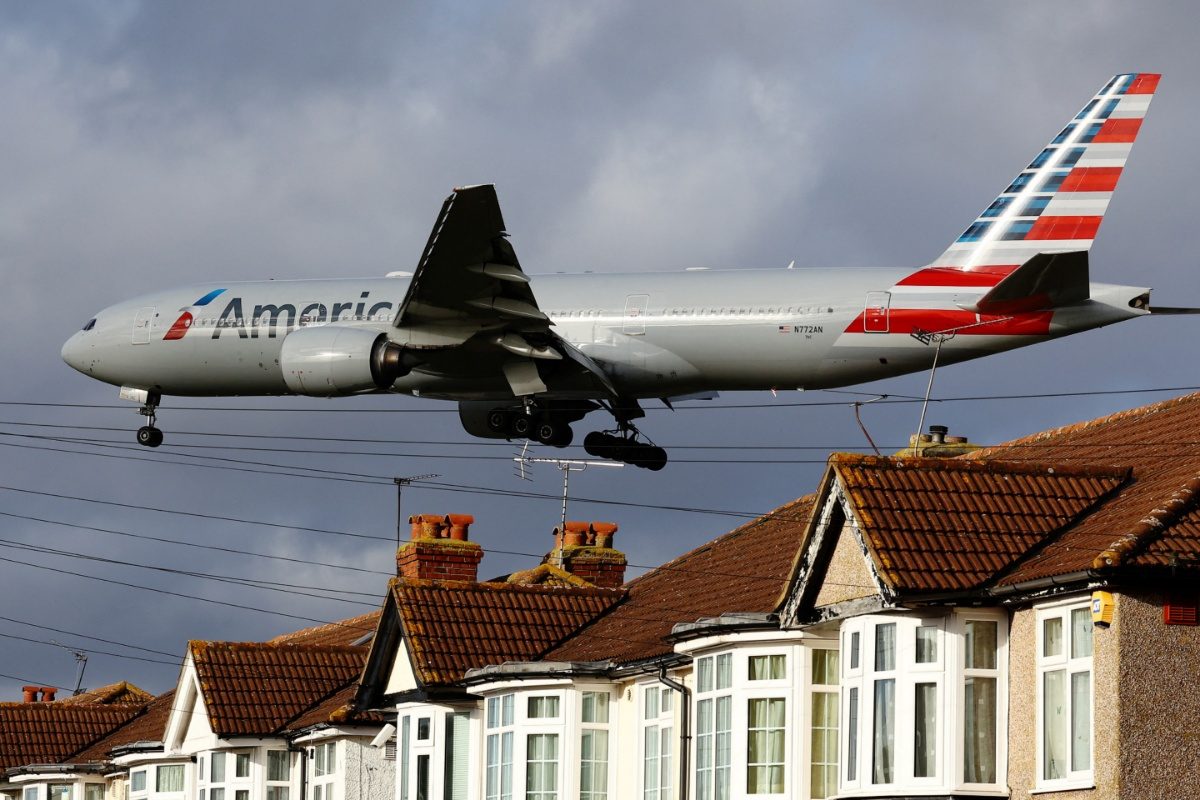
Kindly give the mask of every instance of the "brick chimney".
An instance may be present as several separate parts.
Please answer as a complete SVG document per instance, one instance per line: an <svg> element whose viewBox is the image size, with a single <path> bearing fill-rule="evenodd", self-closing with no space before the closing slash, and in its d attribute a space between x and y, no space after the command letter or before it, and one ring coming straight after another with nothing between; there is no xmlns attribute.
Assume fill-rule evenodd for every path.
<svg viewBox="0 0 1200 800"><path fill-rule="evenodd" d="M983 446L969 442L968 437L948 435L949 430L946 426L936 425L929 425L929 433L910 436L909 446L895 454L899 456L917 456L927 458L954 458L982 448Z"/></svg>
<svg viewBox="0 0 1200 800"><path fill-rule="evenodd" d="M624 582L624 575L627 564L625 554L613 548L613 540L618 527L616 523L568 521L563 527L554 529L555 548L544 560L601 588L619 588Z"/></svg>
<svg viewBox="0 0 1200 800"><path fill-rule="evenodd" d="M396 552L397 574L400 578L413 579L476 582L478 565L483 557L482 546L469 540L469 527L474 521L473 516L456 514L444 515L424 515L410 516L411 540L400 547Z"/></svg>

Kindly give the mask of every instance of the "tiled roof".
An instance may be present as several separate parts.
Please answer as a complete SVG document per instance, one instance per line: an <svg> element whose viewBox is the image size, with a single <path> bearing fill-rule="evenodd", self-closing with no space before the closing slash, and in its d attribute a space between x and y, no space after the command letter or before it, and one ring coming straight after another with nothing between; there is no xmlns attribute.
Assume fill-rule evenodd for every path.
<svg viewBox="0 0 1200 800"><path fill-rule="evenodd" d="M350 645L354 645L375 633L381 612L376 610L355 617L287 633L275 637L267 642L274 644Z"/></svg>
<svg viewBox="0 0 1200 800"><path fill-rule="evenodd" d="M77 695L65 697L56 701L68 704L102 704L125 703L148 703L153 699L153 695L128 682L122 681L86 691Z"/></svg>
<svg viewBox="0 0 1200 800"><path fill-rule="evenodd" d="M138 742L162 742L176 692L173 689L164 693L143 707L141 712L123 725L87 748L72 759L78 763L96 763L106 761L109 753L115 748Z"/></svg>
<svg viewBox="0 0 1200 800"><path fill-rule="evenodd" d="M395 579L390 584L415 671L426 687L445 686L459 682L469 669L511 661L526 661L536 659L576 630L605 612L624 597L624 590L536 585Z"/></svg>
<svg viewBox="0 0 1200 800"><path fill-rule="evenodd" d="M1129 468L1089 467L935 458L890 458L841 453L831 457L830 466L850 498L865 544L880 576L894 591L956 591L979 587L1095 507L1129 478Z"/></svg>
<svg viewBox="0 0 1200 800"><path fill-rule="evenodd" d="M1099 509L1059 537L1001 581L1012 584L1105 567L1166 567L1178 560L1193 563L1200 554L1200 491L1200 461L1194 456L1200 439L1200 394L1193 394L1029 436L972 454L969 459L1002 458L1009 461L1032 460L1066 465L1089 464L1133 469L1133 479Z"/></svg>
<svg viewBox="0 0 1200 800"><path fill-rule="evenodd" d="M367 648L342 646L191 641L189 648L194 661L211 727L218 736L267 735L279 732L293 719L358 678Z"/></svg>
<svg viewBox="0 0 1200 800"><path fill-rule="evenodd" d="M801 543L810 514L812 496L797 499L627 583L628 599L614 610L545 655L547 660L633 662L671 653L673 646L664 639L676 623L688 622L729 612L773 612L780 604L796 552Z"/></svg>
<svg viewBox="0 0 1200 800"><path fill-rule="evenodd" d="M141 711L143 705L125 704L106 705L84 704L65 704L58 702L40 702L36 703L0 703L0 770L34 764L50 764L64 761L104 736Z"/></svg>
<svg viewBox="0 0 1200 800"><path fill-rule="evenodd" d="M297 732L313 726L325 724L343 725L366 724L382 725L388 721L388 714L382 711L372 710L355 710L352 704L358 687L356 683L351 683L287 723L285 730L289 732Z"/></svg>

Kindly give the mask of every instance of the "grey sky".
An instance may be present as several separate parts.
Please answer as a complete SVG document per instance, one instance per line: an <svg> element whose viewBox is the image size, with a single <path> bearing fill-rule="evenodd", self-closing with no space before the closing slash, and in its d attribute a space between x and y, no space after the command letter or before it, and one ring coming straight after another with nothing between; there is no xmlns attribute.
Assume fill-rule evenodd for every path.
<svg viewBox="0 0 1200 800"><path fill-rule="evenodd" d="M413 266L443 197L455 185L495 181L517 252L528 273L725 267L918 265L937 255L1110 75L1123 71L1162 71L1165 76L1092 254L1093 279L1156 287L1157 303L1200 305L1193 145L1200 71L1191 3L640 3L394 4L396 3L6 3L0 10L0 267L6 282L2 401L116 404L116 390L82 378L59 361L60 344L99 307L146 290L196 280L371 275ZM82 454L147 456L141 452L14 437L10 434L110 439L125 449L139 420L132 410L1 407L0 453L0 486L377 535L377 541L163 515L0 490L0 512L383 571L391 570L395 494L390 486L283 477L185 466ZM512 477L510 448L472 441L459 428L451 407L393 397L344 400L167 401L159 418L170 443L154 456L177 463L184 453L384 476L439 472L447 483L555 494L559 473L543 466L527 484ZM575 478L575 494L632 502L761 513L815 487L829 449L865 445L843 394L725 396L720 402L775 403L772 409L652 411L644 428L662 445L818 446L817 450L676 450L667 471L597 470ZM0 525L0 538L124 561L366 593L361 606L245 588L0 546L0 557L324 620L365 611L382 595L384 577L157 543L8 517ZM259 639L306 624L299 620L172 597L0 561L0 616L181 654L188 638ZM1193 320L1170 318L1132 322L940 373L935 394L943 397L1194 385ZM542 554L558 517L556 502L411 488L404 512L474 512L476 538L491 549ZM1149 401L1159 396L939 404L929 417L977 440L994 441ZM740 518L615 506L574 505L571 517L619 521L618 543L636 565L654 565L736 525ZM86 644L74 637L0 620L0 674L0 699L15 699L23 679L68 686L75 676L69 652L1 635ZM179 445L229 443L185 431L445 442L429 445L237 440L236 445L497 457L494 461L181 449ZM93 654L86 685L125 679L159 692L176 679L172 667ZM862 413L876 441L897 448L916 425L917 406L876 404ZM534 557L491 553L481 568L486 577L529 565ZM877 386L892 395L920 394L925 375ZM171 405L296 409L292 412L183 411ZM810 463L684 463L688 459L793 459ZM16 422L119 428L111 431L17 427ZM396 414L309 413L314 409L395 409ZM797 400L840 404L806 409L781 406Z"/></svg>

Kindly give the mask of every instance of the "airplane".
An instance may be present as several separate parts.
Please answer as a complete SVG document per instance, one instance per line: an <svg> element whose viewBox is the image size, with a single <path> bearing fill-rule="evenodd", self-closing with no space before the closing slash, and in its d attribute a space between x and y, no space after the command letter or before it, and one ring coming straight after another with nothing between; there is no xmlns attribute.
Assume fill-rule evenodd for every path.
<svg viewBox="0 0 1200 800"><path fill-rule="evenodd" d="M668 456L633 424L645 414L640 401L713 397L717 392L845 387L931 368L960 362L1154 313L1189 313L1190 309L1150 308L1149 289L1090 282L1088 253L1161 76L1151 73L1122 73L1111 78L939 257L919 268L690 270L631 274L526 274L507 235L494 185L459 187L445 201L415 270L379 278L205 283L137 297L101 310L62 346L65 363L91 377L120 387L120 397L138 403L148 423L137 431L137 442L154 448L164 441L155 414L163 396L299 395L328 397L387 392L456 401L464 430L481 438L528 439L562 448L573 442L572 426L594 410L610 414L615 427L585 436L587 453L653 470L663 469Z"/></svg>

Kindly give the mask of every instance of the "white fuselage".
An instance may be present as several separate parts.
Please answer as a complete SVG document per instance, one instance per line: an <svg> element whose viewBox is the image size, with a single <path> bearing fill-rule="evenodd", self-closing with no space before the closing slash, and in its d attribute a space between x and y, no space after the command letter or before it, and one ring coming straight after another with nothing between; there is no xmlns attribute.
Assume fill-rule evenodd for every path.
<svg viewBox="0 0 1200 800"><path fill-rule="evenodd" d="M935 347L912 332L958 331L942 345L941 363L957 362L1146 314L1129 303L1146 289L1092 284L1091 300L1054 310L990 317L965 311L984 289L902 289L896 285L911 269L845 270L778 269L534 276L530 285L556 333L600 365L620 394L629 398L674 397L703 392L845 386L923 369L930 365ZM280 364L281 344L289 332L304 326L339 324L393 333L393 320L408 288L408 277L275 281L197 285L143 296L99 311L90 330L78 331L63 347L63 358L74 368L101 381L171 395L279 395L289 393ZM468 352L460 363L437 371L418 367L392 384L391 391L456 400L512 399L512 392L500 371L473 370ZM595 393L582 386L552 392L560 397ZM182 314L190 314L189 324L181 328Z"/></svg>

